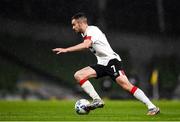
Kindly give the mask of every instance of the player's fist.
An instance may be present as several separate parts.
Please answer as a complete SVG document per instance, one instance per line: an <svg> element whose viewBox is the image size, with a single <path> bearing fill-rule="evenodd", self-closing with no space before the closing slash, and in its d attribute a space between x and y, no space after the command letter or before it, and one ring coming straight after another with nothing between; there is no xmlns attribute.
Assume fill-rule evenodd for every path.
<svg viewBox="0 0 180 122"><path fill-rule="evenodd" d="M56 54L65 53L67 52L67 49L65 48L55 48L51 50L54 52L56 52Z"/></svg>

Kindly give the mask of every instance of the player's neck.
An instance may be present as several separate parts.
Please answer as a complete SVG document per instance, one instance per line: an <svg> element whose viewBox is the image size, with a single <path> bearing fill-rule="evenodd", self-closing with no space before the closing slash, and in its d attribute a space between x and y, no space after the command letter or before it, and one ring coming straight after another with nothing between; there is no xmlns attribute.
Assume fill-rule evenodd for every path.
<svg viewBox="0 0 180 122"><path fill-rule="evenodd" d="M84 24L82 28L82 33L84 34L85 33L87 28L88 28L88 25L86 24Z"/></svg>

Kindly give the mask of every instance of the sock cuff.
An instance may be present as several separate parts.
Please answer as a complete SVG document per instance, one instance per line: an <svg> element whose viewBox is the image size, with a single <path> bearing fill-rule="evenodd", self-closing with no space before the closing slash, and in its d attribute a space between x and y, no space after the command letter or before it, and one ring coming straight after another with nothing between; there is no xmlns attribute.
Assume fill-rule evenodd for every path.
<svg viewBox="0 0 180 122"><path fill-rule="evenodd" d="M134 94L137 89L136 85L135 87L134 85L130 92L132 94Z"/></svg>
<svg viewBox="0 0 180 122"><path fill-rule="evenodd" d="M88 79L83 79L82 80L81 79L79 83L81 87L87 80Z"/></svg>

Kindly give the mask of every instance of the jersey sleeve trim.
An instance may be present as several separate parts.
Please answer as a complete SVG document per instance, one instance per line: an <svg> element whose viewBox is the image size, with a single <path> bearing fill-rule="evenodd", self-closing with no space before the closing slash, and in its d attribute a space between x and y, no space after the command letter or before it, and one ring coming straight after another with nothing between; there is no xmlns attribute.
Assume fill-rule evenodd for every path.
<svg viewBox="0 0 180 122"><path fill-rule="evenodd" d="M91 36L86 36L82 39L87 40L91 40Z"/></svg>

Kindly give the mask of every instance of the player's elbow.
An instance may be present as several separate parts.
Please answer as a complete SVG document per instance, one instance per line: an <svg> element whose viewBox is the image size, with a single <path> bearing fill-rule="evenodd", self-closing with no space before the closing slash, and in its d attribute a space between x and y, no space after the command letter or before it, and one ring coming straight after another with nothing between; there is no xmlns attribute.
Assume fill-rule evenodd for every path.
<svg viewBox="0 0 180 122"><path fill-rule="evenodd" d="M85 41L84 44L84 48L88 49L89 48L91 47L91 42L89 41Z"/></svg>
<svg viewBox="0 0 180 122"><path fill-rule="evenodd" d="M88 49L89 48L91 47L92 41L90 40L84 40L83 45L84 43L84 48Z"/></svg>
<svg viewBox="0 0 180 122"><path fill-rule="evenodd" d="M85 49L88 49L90 46L91 45L85 45Z"/></svg>
<svg viewBox="0 0 180 122"><path fill-rule="evenodd" d="M88 49L91 45L88 43L83 43L83 48Z"/></svg>

